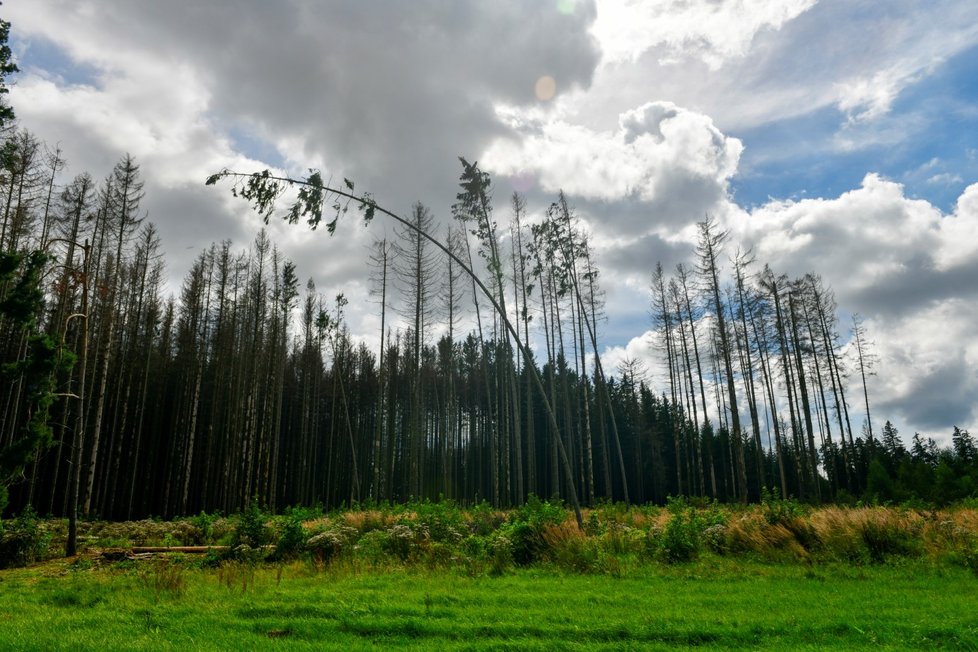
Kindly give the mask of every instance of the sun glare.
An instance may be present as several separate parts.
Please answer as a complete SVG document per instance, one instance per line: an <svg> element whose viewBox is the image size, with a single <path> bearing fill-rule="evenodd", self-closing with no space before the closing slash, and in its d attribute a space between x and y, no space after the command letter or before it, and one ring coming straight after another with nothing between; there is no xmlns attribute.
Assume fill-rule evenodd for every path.
<svg viewBox="0 0 978 652"><path fill-rule="evenodd" d="M556 92L556 83L553 77L548 75L544 75L537 80L535 86L535 93L538 100L543 101L548 101L552 99Z"/></svg>

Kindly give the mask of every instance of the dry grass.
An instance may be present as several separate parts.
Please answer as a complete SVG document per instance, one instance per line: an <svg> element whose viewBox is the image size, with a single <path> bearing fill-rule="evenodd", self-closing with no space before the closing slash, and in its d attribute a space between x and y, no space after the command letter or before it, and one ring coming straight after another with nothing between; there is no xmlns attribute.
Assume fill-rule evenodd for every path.
<svg viewBox="0 0 978 652"><path fill-rule="evenodd" d="M771 559L795 558L802 560L818 557L853 562L881 562L891 557L936 556L952 551L970 549L978 539L978 511L971 509L944 511L926 511L887 507L863 507L853 508L830 506L811 510L808 514L793 515L770 522L761 507L731 514L723 530L722 553L753 553Z"/></svg>

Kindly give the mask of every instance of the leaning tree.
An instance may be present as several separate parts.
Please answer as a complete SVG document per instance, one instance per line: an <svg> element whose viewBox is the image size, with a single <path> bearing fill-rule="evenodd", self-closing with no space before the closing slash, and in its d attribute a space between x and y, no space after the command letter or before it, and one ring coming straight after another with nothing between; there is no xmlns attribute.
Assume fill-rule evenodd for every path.
<svg viewBox="0 0 978 652"><path fill-rule="evenodd" d="M546 410L551 432L560 455L561 462L568 479L568 492L578 526L583 530L583 520L579 501L573 479L573 472L556 417L527 343L523 341L498 300L498 295L490 291L469 265L448 246L407 219L379 205L370 193L356 191L354 182L345 178L341 188L324 181L320 172L313 170L307 177L298 179L274 175L267 169L259 172L245 173L225 169L207 178L206 185L214 185L225 178L232 181L231 194L247 201L267 224L273 217L278 217L290 224L296 224L303 219L313 231L322 225L324 217L328 218L325 224L328 235L334 235L339 221L353 206L362 216L366 225L379 214L393 220L440 250L471 278L478 291L487 299L521 352ZM464 169L459 200L465 200L467 194L474 194L468 201L480 204L485 198L477 194L482 188L473 182L473 178L481 180L477 165L460 159ZM294 197L285 197L294 190Z"/></svg>

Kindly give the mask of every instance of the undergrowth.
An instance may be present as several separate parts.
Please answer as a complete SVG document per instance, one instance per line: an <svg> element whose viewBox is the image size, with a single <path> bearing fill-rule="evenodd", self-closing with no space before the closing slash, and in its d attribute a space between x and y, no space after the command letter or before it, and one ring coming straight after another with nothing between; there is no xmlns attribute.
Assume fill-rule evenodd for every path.
<svg viewBox="0 0 978 652"><path fill-rule="evenodd" d="M965 567L978 574L978 509L970 505L940 510L905 507L812 507L768 493L759 506L726 506L703 500L670 499L666 507L603 504L584 510L584 528L579 528L564 503L532 496L521 506L504 512L484 503L466 507L449 500L416 502L400 505L366 504L351 510L324 513L321 509L291 508L278 515L265 511L255 499L244 512L230 517L205 513L169 522L150 520L122 523L81 522L82 548L142 545L202 545L221 546L186 563L215 568L231 563L247 567L271 561L304 560L320 570L338 565L365 570L416 567L428 569L457 568L471 576L507 574L520 567L549 567L577 573L618 575L643 564L683 565L707 555L732 558L743 557L781 563L841 562L858 566L918 558ZM30 511L0 524L0 566L25 565L63 551L64 521L39 518ZM161 566L145 579L166 594L177 581L177 569Z"/></svg>

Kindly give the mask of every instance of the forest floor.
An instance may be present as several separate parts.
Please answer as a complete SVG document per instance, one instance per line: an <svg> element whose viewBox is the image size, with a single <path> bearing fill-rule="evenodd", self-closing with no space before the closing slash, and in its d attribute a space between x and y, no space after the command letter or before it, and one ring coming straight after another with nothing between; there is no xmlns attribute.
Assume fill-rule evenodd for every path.
<svg viewBox="0 0 978 652"><path fill-rule="evenodd" d="M682 565L638 563L614 575L572 573L554 568L513 569L500 575L471 576L457 570L414 567L373 567L342 561L323 567L308 560L265 564L226 562L216 568L200 568L179 559L102 562L90 555L68 560L56 560L21 569L0 571L0 648L15 650L70 650L433 649L656 649L682 647L729 649L919 648L978 649L978 579L969 570L919 559L859 567L836 563L805 565L706 556Z"/></svg>

